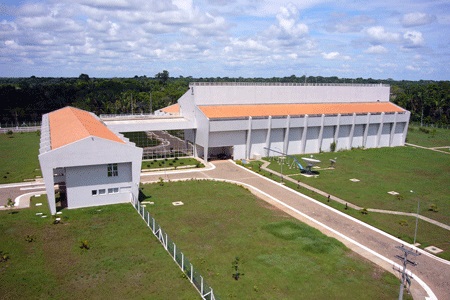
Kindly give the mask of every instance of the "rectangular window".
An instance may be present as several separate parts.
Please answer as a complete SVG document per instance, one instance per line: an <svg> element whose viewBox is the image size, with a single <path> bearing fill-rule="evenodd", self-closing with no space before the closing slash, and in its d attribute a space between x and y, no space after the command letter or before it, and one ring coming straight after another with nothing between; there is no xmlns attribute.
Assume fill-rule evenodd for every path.
<svg viewBox="0 0 450 300"><path fill-rule="evenodd" d="M118 167L117 163L113 163L115 164L108 164L108 177L113 177L118 176Z"/></svg>
<svg viewBox="0 0 450 300"><path fill-rule="evenodd" d="M99 195L105 195L106 194L106 190L104 189L100 189L99 191Z"/></svg>
<svg viewBox="0 0 450 300"><path fill-rule="evenodd" d="M117 193L119 192L119 188L109 188L108 190L108 194L112 194Z"/></svg>
<svg viewBox="0 0 450 300"><path fill-rule="evenodd" d="M92 196L96 196L97 194L97 190L92 190Z"/></svg>

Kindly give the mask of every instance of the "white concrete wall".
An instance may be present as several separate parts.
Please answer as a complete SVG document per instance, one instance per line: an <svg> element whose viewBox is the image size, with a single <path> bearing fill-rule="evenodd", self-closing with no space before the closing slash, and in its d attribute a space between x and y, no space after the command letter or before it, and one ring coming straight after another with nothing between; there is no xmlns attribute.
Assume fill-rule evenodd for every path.
<svg viewBox="0 0 450 300"><path fill-rule="evenodd" d="M301 139L303 131L303 128L290 128L287 149L287 154L291 155L292 154L299 154L301 151Z"/></svg>
<svg viewBox="0 0 450 300"><path fill-rule="evenodd" d="M315 127L310 127L307 129L306 140L305 153L316 153L318 152L319 142L318 140L320 128L319 126L313 126Z"/></svg>
<svg viewBox="0 0 450 300"><path fill-rule="evenodd" d="M321 150L325 152L327 152L331 150L330 146L334 141L335 130L335 126L328 126L324 127L322 144L321 146Z"/></svg>
<svg viewBox="0 0 450 300"><path fill-rule="evenodd" d="M131 163L120 163L118 166L118 176L114 176L108 177L108 165L99 165L72 167L66 168L66 183L68 204L68 208L76 208L128 202L131 200L130 190L123 192L124 188L133 186L132 177L132 170ZM97 191L97 195L92 195L93 190ZM104 190L105 194L100 194L100 190ZM114 188L118 191L110 190Z"/></svg>
<svg viewBox="0 0 450 300"><path fill-rule="evenodd" d="M358 124L360 125L355 125L354 130L353 136L352 143L351 147L357 148L360 147L364 147L364 125L362 124Z"/></svg>
<svg viewBox="0 0 450 300"><path fill-rule="evenodd" d="M129 163L132 169L128 171L131 175L131 180L127 179L126 182L132 181L131 194L138 198L141 165L142 157L142 148L135 147L134 144L123 144L96 137L88 137L77 142L46 152L40 154L39 159L46 187L50 210L52 214L56 213L54 189L53 169L64 168L69 169L73 167L100 165L105 165L111 163ZM84 174L91 177L91 181L95 181L95 174ZM67 197L77 195L71 192ZM88 182L90 177L85 177ZM75 175L71 173L69 176ZM68 201L72 200L69 197ZM91 170L90 168L85 170Z"/></svg>
<svg viewBox="0 0 450 300"><path fill-rule="evenodd" d="M286 103L319 103L326 102L330 103L337 102L374 102L379 101L384 102L389 100L390 87L379 85L345 85L323 86L312 86L264 85L255 84L253 85L240 85L216 85L212 84L206 85L191 85L191 89L185 95L192 95L192 88L194 101L198 105L214 105L225 104L230 105L253 104Z"/></svg>

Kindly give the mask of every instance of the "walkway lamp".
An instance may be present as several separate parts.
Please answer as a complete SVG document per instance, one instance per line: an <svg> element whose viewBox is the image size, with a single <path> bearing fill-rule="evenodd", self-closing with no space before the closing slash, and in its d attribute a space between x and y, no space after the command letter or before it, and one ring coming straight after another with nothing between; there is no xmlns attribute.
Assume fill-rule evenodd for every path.
<svg viewBox="0 0 450 300"><path fill-rule="evenodd" d="M416 243L416 239L418 226L418 221L420 206L420 196L418 199L418 203L416 217L415 231L414 236L413 245L417 244ZM414 191L412 190L409 191L412 193L414 193Z"/></svg>

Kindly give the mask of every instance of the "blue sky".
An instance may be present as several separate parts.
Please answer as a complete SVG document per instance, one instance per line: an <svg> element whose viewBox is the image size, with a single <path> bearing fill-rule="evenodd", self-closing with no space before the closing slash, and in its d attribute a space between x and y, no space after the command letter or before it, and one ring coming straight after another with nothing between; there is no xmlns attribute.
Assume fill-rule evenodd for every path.
<svg viewBox="0 0 450 300"><path fill-rule="evenodd" d="M27 1L7 0L0 3L0 77L46 76L51 77L76 77L83 73L96 77L113 77L152 76L163 70L168 70L171 76L216 77L230 77L319 76L337 76L343 78L366 78L408 80L430 79L435 80L450 80L450 4L449 0L406 0L401 2L389 0L370 1L348 0L339 1L317 0L286 1L238 0L65 0Z"/></svg>

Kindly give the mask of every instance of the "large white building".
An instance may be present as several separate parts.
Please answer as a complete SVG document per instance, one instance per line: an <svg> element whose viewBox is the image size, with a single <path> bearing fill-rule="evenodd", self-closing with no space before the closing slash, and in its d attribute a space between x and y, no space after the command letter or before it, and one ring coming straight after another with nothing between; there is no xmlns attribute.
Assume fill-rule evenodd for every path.
<svg viewBox="0 0 450 300"><path fill-rule="evenodd" d="M399 146L404 145L409 121L410 113L389 101L390 86L380 84L328 84L226 83L192 83L189 90L178 101L176 106L163 109L162 113L177 114L192 122L192 128L185 131L186 139L195 145L197 155L206 159L222 153L240 159L269 155L267 148L288 154L317 153L321 151L330 151L332 142L336 144L336 150L363 147L367 148Z"/></svg>
<svg viewBox="0 0 450 300"><path fill-rule="evenodd" d="M55 184L67 198L66 207L73 208L125 202L138 195L139 178L143 151L125 138L118 132L175 130L185 130L186 145L192 145L194 156L208 159L223 154L236 159L248 159L269 155L317 153L321 151L330 151L334 144L336 150L358 147L370 148L400 146L404 145L409 121L410 113L389 101L390 87L386 85L320 84L233 83L191 83L188 91L179 99L177 104L165 108L150 116L105 117L101 120L93 114L76 108L68 107L44 115L41 136L40 163L45 182L51 212L55 214Z"/></svg>
<svg viewBox="0 0 450 300"><path fill-rule="evenodd" d="M60 199L64 202L63 206L70 208L75 208L129 202L132 196L138 198L142 153L142 149L137 147L122 136L112 132L94 114L71 107L66 107L59 110L43 115L39 159L46 188L50 212L56 214L55 195L55 189L61 193Z"/></svg>

